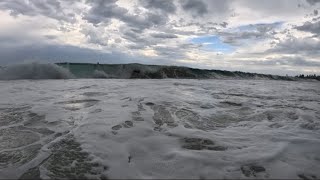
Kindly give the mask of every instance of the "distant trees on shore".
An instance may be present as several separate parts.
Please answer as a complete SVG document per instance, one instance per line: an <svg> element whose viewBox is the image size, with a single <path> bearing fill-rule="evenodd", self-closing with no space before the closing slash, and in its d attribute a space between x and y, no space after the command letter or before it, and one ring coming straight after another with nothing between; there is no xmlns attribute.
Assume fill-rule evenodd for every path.
<svg viewBox="0 0 320 180"><path fill-rule="evenodd" d="M311 75L307 75L301 74L294 77L305 79L315 79L320 81L320 76L315 75L317 74Z"/></svg>

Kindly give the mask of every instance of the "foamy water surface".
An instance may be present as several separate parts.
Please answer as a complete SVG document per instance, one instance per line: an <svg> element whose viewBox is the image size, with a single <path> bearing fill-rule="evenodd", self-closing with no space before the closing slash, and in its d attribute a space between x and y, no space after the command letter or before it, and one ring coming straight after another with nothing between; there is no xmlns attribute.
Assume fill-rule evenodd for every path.
<svg viewBox="0 0 320 180"><path fill-rule="evenodd" d="M59 178L86 178L95 179L118 178L262 178L316 179L320 177L320 84L316 82L303 82L251 80L112 80L86 79L71 79L69 80L32 80L0 81L0 178Z"/></svg>

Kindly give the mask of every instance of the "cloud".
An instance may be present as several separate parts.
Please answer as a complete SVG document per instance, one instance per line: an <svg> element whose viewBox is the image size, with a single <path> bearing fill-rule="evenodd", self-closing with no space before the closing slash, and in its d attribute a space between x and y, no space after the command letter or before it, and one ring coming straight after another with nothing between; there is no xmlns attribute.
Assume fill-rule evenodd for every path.
<svg viewBox="0 0 320 180"><path fill-rule="evenodd" d="M121 7L116 4L117 0L108 1L100 0L94 1L89 1L88 4L90 6L90 10L85 14L86 15L82 18L93 24L97 26L98 24L103 23L109 23L111 19L116 19L123 22L128 26L132 27L136 29L140 29L142 30L159 25L165 24L167 20L168 17L164 14L160 14L159 12L149 12L149 11L138 15L129 13L129 11L125 8Z"/></svg>
<svg viewBox="0 0 320 180"><path fill-rule="evenodd" d="M306 0L310 5L314 5L318 3L320 3L320 0Z"/></svg>
<svg viewBox="0 0 320 180"><path fill-rule="evenodd" d="M305 60L303 57L299 56L280 56L282 57L274 58L269 58L265 60L257 61L247 61L251 64L257 65L278 66L289 66L308 67L320 67L320 62L311 60Z"/></svg>
<svg viewBox="0 0 320 180"><path fill-rule="evenodd" d="M98 62L103 63L129 63L133 61L142 63L146 63L146 59L143 57L135 56L127 55L129 54L114 51L109 53L106 53L96 50L74 46L67 45L51 44L38 44L36 45L29 45L13 47L0 46L0 53L1 55L0 60L0 64L4 65L14 63L33 61L48 62L88 62L88 58L89 60L94 63Z"/></svg>
<svg viewBox="0 0 320 180"><path fill-rule="evenodd" d="M166 39L178 38L179 37L174 34L160 33L154 33L150 35L155 38Z"/></svg>
<svg viewBox="0 0 320 180"><path fill-rule="evenodd" d="M75 14L71 12L66 12L60 1L56 0L5 0L0 2L0 9L5 10L9 10L11 15L15 16L20 15L36 16L40 15L55 19L59 21L73 22L73 24L76 20L75 19Z"/></svg>
<svg viewBox="0 0 320 180"><path fill-rule="evenodd" d="M282 68L293 69L297 71L309 71L320 72L317 59L320 55L319 23L318 0L302 0L297 1L287 0L265 0L259 1L243 0L239 1L229 0L146 0L72 0L68 1L58 0L1 0L0 5L0 61L8 63L34 59L50 61L71 61L92 62L106 60L103 62L140 62L154 64L185 65L210 69L221 68L232 70L241 70L255 72L265 72L264 67L268 67L266 71L282 73ZM205 42L196 42L195 40L204 38ZM216 37L214 41L209 37ZM230 47L227 52L225 47Z"/></svg>
<svg viewBox="0 0 320 180"><path fill-rule="evenodd" d="M193 0L180 0L181 5L184 10L187 11L191 12L193 17L194 15L195 17L199 16L202 16L207 13L208 13L207 5L204 1L200 0L197 1Z"/></svg>
<svg viewBox="0 0 320 180"><path fill-rule="evenodd" d="M237 29L230 32L224 31L225 32L220 32L218 33L221 37L224 43L226 43L239 46L239 45L243 45L243 40L253 40L271 38L274 36L275 31L274 30L282 23L276 22L275 23L267 24L251 24L247 26L243 26Z"/></svg>
<svg viewBox="0 0 320 180"><path fill-rule="evenodd" d="M302 31L309 32L319 36L320 34L320 21L314 22L307 21L307 23L306 21L303 25L299 26L296 26L295 29Z"/></svg>
<svg viewBox="0 0 320 180"><path fill-rule="evenodd" d="M270 52L284 54L296 54L308 56L318 56L319 58L320 52L320 40L315 38L302 38L290 37L290 38L283 40L276 44L273 48L268 50L267 52Z"/></svg>
<svg viewBox="0 0 320 180"><path fill-rule="evenodd" d="M140 0L140 2L142 5L144 7L148 9L155 9L163 11L165 13L175 13L177 8L173 1L161 0Z"/></svg>
<svg viewBox="0 0 320 180"><path fill-rule="evenodd" d="M83 18L84 19L91 23L96 25L102 22L107 23L112 19L110 18L115 18L120 19L124 17L124 16L128 11L127 9L120 7L115 3L117 1L115 0L106 1L104 0L99 0L93 1L95 0L91 0L87 1L87 3L90 7L90 9Z"/></svg>
<svg viewBox="0 0 320 180"><path fill-rule="evenodd" d="M134 29L126 27L123 27L120 31L122 38L126 39L130 43L129 47L135 49L141 49L146 47L152 44L154 44L154 42L149 39L147 39L142 36L141 35L142 32L139 30Z"/></svg>
<svg viewBox="0 0 320 180"><path fill-rule="evenodd" d="M87 41L88 43L97 44L101 46L106 46L108 45L108 41L109 37L105 35L108 33L105 33L103 29L102 30L100 29L93 28L90 26L86 26L81 29L81 31L85 36L87 39Z"/></svg>

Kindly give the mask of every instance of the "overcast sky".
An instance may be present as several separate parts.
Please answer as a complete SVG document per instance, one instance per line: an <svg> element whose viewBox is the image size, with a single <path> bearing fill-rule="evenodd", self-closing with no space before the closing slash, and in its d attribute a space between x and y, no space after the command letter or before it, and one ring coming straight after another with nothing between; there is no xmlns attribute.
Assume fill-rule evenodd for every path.
<svg viewBox="0 0 320 180"><path fill-rule="evenodd" d="M252 72L295 75L301 73L309 74L313 73L320 74L320 0L174 0L78 0L0 0L0 64L5 65L29 61L54 62L133 63L177 65L209 69L238 70Z"/></svg>

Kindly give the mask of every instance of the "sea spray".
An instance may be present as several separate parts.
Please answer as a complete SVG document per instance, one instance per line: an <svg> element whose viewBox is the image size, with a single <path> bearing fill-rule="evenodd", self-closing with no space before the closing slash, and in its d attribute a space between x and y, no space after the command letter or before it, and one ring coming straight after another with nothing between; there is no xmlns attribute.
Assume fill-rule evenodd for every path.
<svg viewBox="0 0 320 180"><path fill-rule="evenodd" d="M45 63L41 63L33 62L31 63L27 63L11 65L0 69L0 79L3 80L27 79L65 79L74 78L74 75L67 69L62 67L55 64Z"/></svg>
<svg viewBox="0 0 320 180"><path fill-rule="evenodd" d="M93 78L108 78L109 76L103 71L99 70L95 70L93 73Z"/></svg>

